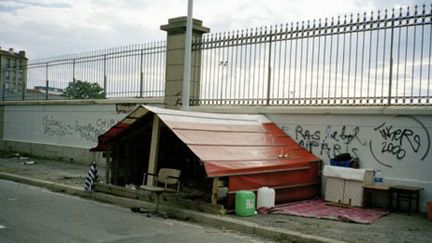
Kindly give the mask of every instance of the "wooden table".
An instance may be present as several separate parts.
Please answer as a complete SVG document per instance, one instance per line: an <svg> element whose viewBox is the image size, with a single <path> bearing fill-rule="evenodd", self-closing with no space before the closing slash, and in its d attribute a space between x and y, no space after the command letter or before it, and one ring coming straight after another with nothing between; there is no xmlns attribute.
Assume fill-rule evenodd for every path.
<svg viewBox="0 0 432 243"><path fill-rule="evenodd" d="M396 186L391 186L391 192L392 198L395 194L396 196L396 209L400 211L400 202L403 201L408 201L408 215L410 215L412 208L412 201L415 200L415 212L418 213L419 211L419 201L420 191L424 189L422 188L399 185L394 185Z"/></svg>
<svg viewBox="0 0 432 243"><path fill-rule="evenodd" d="M392 198L391 187L387 185L383 184L372 184L370 185L363 185L365 206L375 206L377 205L372 205L372 202L373 194L378 194L376 193L384 194L386 199L384 208L391 210L392 206Z"/></svg>

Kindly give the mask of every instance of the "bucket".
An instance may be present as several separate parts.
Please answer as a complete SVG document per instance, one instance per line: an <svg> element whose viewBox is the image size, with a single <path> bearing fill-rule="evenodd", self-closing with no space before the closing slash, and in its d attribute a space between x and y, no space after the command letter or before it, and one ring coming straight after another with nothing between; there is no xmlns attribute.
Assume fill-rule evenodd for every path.
<svg viewBox="0 0 432 243"><path fill-rule="evenodd" d="M262 187L258 189L257 198L257 208L271 208L275 206L275 190L271 188L267 187Z"/></svg>
<svg viewBox="0 0 432 243"><path fill-rule="evenodd" d="M432 201L430 201L429 203L428 201L427 207L427 211L428 219L432 220Z"/></svg>
<svg viewBox="0 0 432 243"><path fill-rule="evenodd" d="M235 212L237 216L246 217L255 215L255 194L251 191L237 191L235 197Z"/></svg>

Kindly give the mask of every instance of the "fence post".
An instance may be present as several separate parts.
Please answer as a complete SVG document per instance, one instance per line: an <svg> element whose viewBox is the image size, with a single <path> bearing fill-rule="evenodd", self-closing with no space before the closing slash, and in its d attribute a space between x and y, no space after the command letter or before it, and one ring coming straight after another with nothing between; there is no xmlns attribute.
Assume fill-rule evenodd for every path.
<svg viewBox="0 0 432 243"><path fill-rule="evenodd" d="M144 97L143 96L143 87L144 89L143 84L144 86L143 79L143 53L144 55L143 50L144 52L143 47L141 47L140 56L140 98Z"/></svg>
<svg viewBox="0 0 432 243"><path fill-rule="evenodd" d="M162 25L160 29L167 32L167 37L165 77L165 95L164 102L167 108L176 109L180 108L182 97L184 61L185 49L186 25L187 17L179 17L177 18L169 19L167 25ZM198 100L200 89L192 87L199 87L200 79L200 66L201 50L193 50L192 56L193 54L192 60L198 60L196 65L192 65L191 70L191 74L195 74L191 77L190 94L190 100ZM192 35L194 40L200 41L203 34L210 32L209 28L203 26L201 20L193 19Z"/></svg>
<svg viewBox="0 0 432 243"><path fill-rule="evenodd" d="M105 53L104 58L103 68L104 76L104 81L103 79L104 85L104 95L106 99L107 97L107 72L106 67L107 57Z"/></svg>
<svg viewBox="0 0 432 243"><path fill-rule="evenodd" d="M394 8L392 11L391 34L390 41L390 56L389 79L388 104L389 105L391 105L392 93L392 85L393 63L393 53L394 35Z"/></svg>
<svg viewBox="0 0 432 243"><path fill-rule="evenodd" d="M2 98L3 102L5 99L4 94L5 96L4 88L4 84L3 79L4 71L2 67L2 59L0 56L0 83L2 91Z"/></svg>
<svg viewBox="0 0 432 243"><path fill-rule="evenodd" d="M5 98L5 82L2 82L2 99L4 102Z"/></svg>
<svg viewBox="0 0 432 243"><path fill-rule="evenodd" d="M273 38L271 31L272 33L272 29L270 27L269 36L269 49L268 64L268 68L267 85L267 96L266 105L269 105L270 101L271 85L271 67L272 49L272 36Z"/></svg>
<svg viewBox="0 0 432 243"><path fill-rule="evenodd" d="M48 93L49 83L48 72L49 64L47 61L46 66L46 89L45 94L45 98L47 101L49 97Z"/></svg>
<svg viewBox="0 0 432 243"><path fill-rule="evenodd" d="M24 65L22 65L21 64L20 69L22 73L22 74L21 78L23 82L22 89L22 100L25 100L26 89L27 85L27 78L25 77L25 73ZM26 69L28 67L26 66L25 66Z"/></svg>
<svg viewBox="0 0 432 243"><path fill-rule="evenodd" d="M73 63L71 64L73 64L72 69L73 74L73 78L72 82L73 80L72 87L72 93L73 99L76 99L76 86L75 71L75 59L73 59Z"/></svg>

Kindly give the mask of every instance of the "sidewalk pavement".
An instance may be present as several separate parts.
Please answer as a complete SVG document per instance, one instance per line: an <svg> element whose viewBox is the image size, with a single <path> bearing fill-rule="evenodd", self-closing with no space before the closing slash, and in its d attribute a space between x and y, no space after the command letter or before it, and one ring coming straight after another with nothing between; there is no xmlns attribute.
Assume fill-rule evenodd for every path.
<svg viewBox="0 0 432 243"><path fill-rule="evenodd" d="M432 238L432 221L426 219L425 214L417 214L409 216L404 213L393 213L380 219L377 223L368 225L310 218L306 218L284 215L258 215L250 217L241 218L234 215L216 216L189 210L169 207L162 205L161 210L166 212L172 217L182 220L188 220L202 224L206 224L213 227L235 230L244 233L257 234L270 239L285 242L374 242L430 242ZM151 208L152 204L142 201L118 197L100 193L89 193L84 191L84 180L90 165L85 165L68 162L33 158L17 157L11 158L0 158L0 179L5 179L47 188L54 191L62 192L104 202L110 203L125 207L144 207ZM105 169L99 165L98 169L100 180L104 181Z"/></svg>

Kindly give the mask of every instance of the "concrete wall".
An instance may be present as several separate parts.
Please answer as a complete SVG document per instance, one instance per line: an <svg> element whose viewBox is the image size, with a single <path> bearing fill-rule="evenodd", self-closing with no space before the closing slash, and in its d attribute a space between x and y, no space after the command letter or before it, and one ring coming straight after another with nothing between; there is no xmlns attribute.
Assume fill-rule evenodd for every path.
<svg viewBox="0 0 432 243"><path fill-rule="evenodd" d="M432 129L432 116L380 115L278 115L268 114L269 118L277 123L284 131L302 145L324 160L325 164L329 164L329 159L340 153L348 152L355 157L359 157L361 168L378 169L382 171L385 182L417 186L427 189L421 193L423 199L432 198L432 154L430 150ZM421 204L425 207L426 199Z"/></svg>
<svg viewBox="0 0 432 243"><path fill-rule="evenodd" d="M426 202L432 200L432 155L431 146L432 124L432 109L427 107L407 107L403 108L387 107L354 107L350 108L336 107L327 108L323 107L290 107L191 107L192 110L210 112L264 114L281 127L286 133L323 160L325 164L329 164L329 159L340 153L347 152L359 157L361 168L378 169L382 171L385 182L416 186L426 188L421 193L421 210L425 211ZM0 118L4 117L0 132L4 137L3 147L36 155L88 163L92 158L92 154L87 150L96 144L98 136L126 115L138 103L144 103L161 106L161 101L151 103L142 101L129 104L122 104L113 101L102 103L32 103L26 104L20 103L0 106Z"/></svg>
<svg viewBox="0 0 432 243"><path fill-rule="evenodd" d="M323 160L325 164L329 164L329 159L338 154L348 152L352 155L359 157L361 168L377 169L381 170L384 177L384 182L395 184L411 185L426 188L421 193L421 210L426 211L426 202L432 200L432 153L431 149L432 121L431 108L416 107L397 108L379 107L323 108L317 107L313 108L303 107L294 108L274 107L231 107L219 108L203 107L194 110L217 112L244 113L264 113L268 118L276 123L289 135L304 147L311 151Z"/></svg>
<svg viewBox="0 0 432 243"><path fill-rule="evenodd" d="M16 151L33 155L83 163L88 163L94 159L101 160L100 156L95 157L95 153L89 152L89 149L97 144L97 137L115 124L120 120L138 104L142 103L150 103L144 100L131 100L126 103L123 101L79 102L73 101L51 102L29 102L25 103L21 102L10 102L3 105L0 110L3 124L0 129L3 139L1 146L4 150L9 150ZM161 101L149 102L154 105L160 105Z"/></svg>

